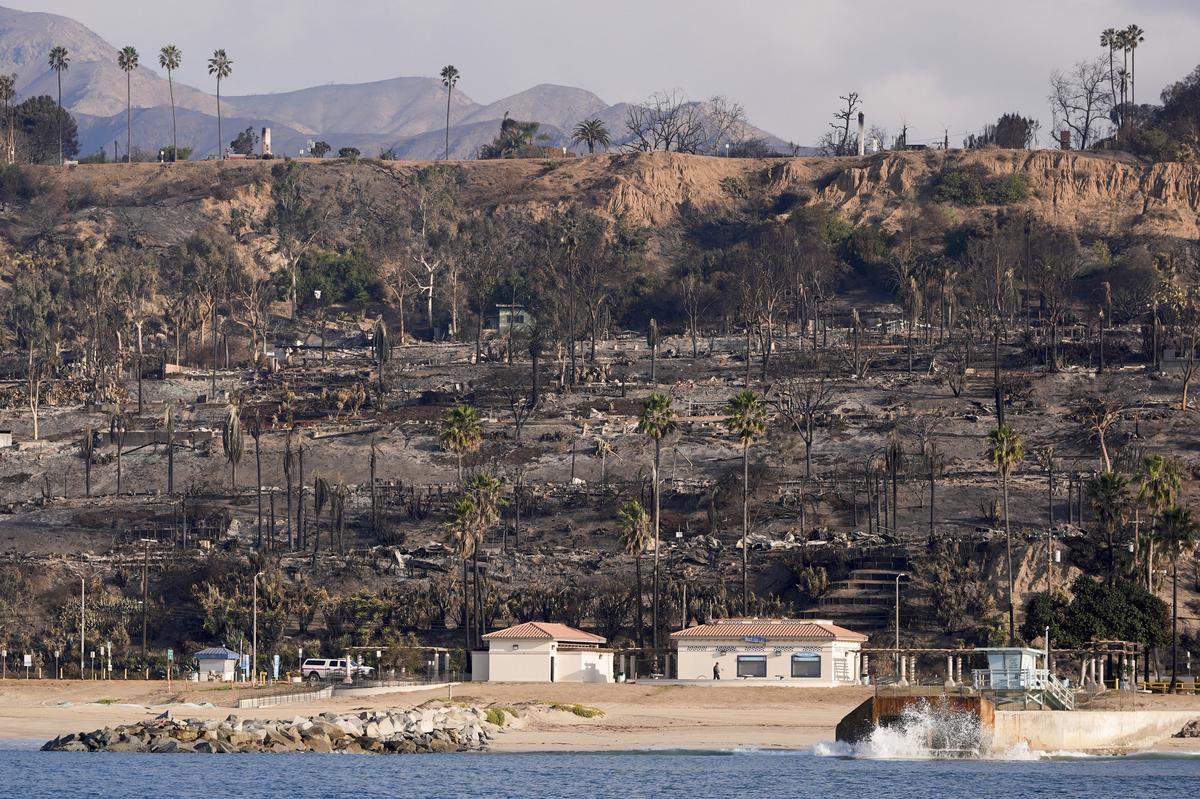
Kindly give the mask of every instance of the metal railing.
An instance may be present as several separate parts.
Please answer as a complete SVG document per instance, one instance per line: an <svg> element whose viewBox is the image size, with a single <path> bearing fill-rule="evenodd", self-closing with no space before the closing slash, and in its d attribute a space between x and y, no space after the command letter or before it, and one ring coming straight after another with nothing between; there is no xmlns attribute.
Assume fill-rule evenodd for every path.
<svg viewBox="0 0 1200 799"><path fill-rule="evenodd" d="M972 671L972 683L974 688L981 691L1004 692L1016 693L1042 706L1050 706L1065 710L1073 710L1075 706L1074 692L1069 683L1056 677L1046 669L977 669Z"/></svg>

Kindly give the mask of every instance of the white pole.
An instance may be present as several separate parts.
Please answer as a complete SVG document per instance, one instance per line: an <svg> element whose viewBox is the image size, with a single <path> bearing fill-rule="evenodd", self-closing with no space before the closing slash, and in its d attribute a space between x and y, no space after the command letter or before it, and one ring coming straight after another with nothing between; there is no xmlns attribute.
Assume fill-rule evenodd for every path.
<svg viewBox="0 0 1200 799"><path fill-rule="evenodd" d="M81 576L81 601L80 624L80 660L81 680L84 675L84 657L86 632L85 621L85 578Z"/></svg>
<svg viewBox="0 0 1200 799"><path fill-rule="evenodd" d="M252 682L257 685L258 676L257 663L257 581L262 572L254 574L252 582Z"/></svg>

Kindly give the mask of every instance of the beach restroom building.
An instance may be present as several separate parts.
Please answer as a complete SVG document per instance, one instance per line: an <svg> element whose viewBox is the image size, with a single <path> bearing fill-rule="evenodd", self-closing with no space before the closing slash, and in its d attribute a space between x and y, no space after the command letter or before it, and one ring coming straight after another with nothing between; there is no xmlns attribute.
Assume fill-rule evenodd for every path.
<svg viewBox="0 0 1200 799"><path fill-rule="evenodd" d="M677 651L677 679L684 681L714 680L714 665L719 666L720 679L756 682L787 683L801 686L828 687L856 684L862 671L861 647L868 637L824 620L755 619L716 620L681 630L670 635Z"/></svg>
<svg viewBox="0 0 1200 799"><path fill-rule="evenodd" d="M193 656L197 663L197 676L200 681L210 681L233 682L236 678L237 665L243 656L238 653L223 647L211 647L199 651Z"/></svg>
<svg viewBox="0 0 1200 799"><path fill-rule="evenodd" d="M606 638L557 623L528 622L483 635L487 650L472 652L472 680L498 682L573 682L606 683L613 682L613 652L604 648Z"/></svg>

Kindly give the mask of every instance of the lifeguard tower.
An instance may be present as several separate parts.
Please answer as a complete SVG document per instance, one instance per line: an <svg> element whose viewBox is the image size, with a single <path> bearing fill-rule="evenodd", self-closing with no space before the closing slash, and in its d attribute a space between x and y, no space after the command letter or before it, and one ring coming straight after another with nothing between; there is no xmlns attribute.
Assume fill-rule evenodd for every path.
<svg viewBox="0 0 1200 799"><path fill-rule="evenodd" d="M1027 709L1031 703L1045 709L1073 710L1075 706L1074 693L1069 684L1049 673L1047 653L1042 650L1023 647L993 647L974 650L987 656L988 668L973 670L972 686L982 695L986 696L997 706L1018 704Z"/></svg>

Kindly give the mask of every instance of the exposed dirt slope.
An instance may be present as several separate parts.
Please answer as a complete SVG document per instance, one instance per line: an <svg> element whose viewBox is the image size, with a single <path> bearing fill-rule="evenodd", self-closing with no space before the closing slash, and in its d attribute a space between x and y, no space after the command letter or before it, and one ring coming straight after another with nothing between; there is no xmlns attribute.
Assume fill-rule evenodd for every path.
<svg viewBox="0 0 1200 799"><path fill-rule="evenodd" d="M1009 208L1089 235L1126 235L1195 238L1200 236L1200 166L1184 164L1142 165L1129 159L1048 151L993 151L882 154L865 158L729 159L664 153L604 155L579 159L457 162L453 168L461 171L460 203L469 211L541 218L577 202L629 227L647 228L659 244L674 240L696 220L741 220L766 217L781 207L781 195L834 206L851 222L875 222L894 228L909 214L922 213L931 184L944 169L975 165L993 174L1022 173L1031 187L1028 200ZM270 162L200 162L165 166L156 164L110 165L34 169L39 195L29 204L0 209L0 228L10 240L20 241L38 237L120 239L152 247L170 246L204 225L227 222L233 208L260 219L270 201ZM348 162L331 159L313 163L309 178L316 188L347 183L358 194L386 203L411 203L411 175L429 164L413 162ZM963 221L996 212L995 206L951 209L952 216ZM353 227L354 219L347 216L343 229Z"/></svg>

